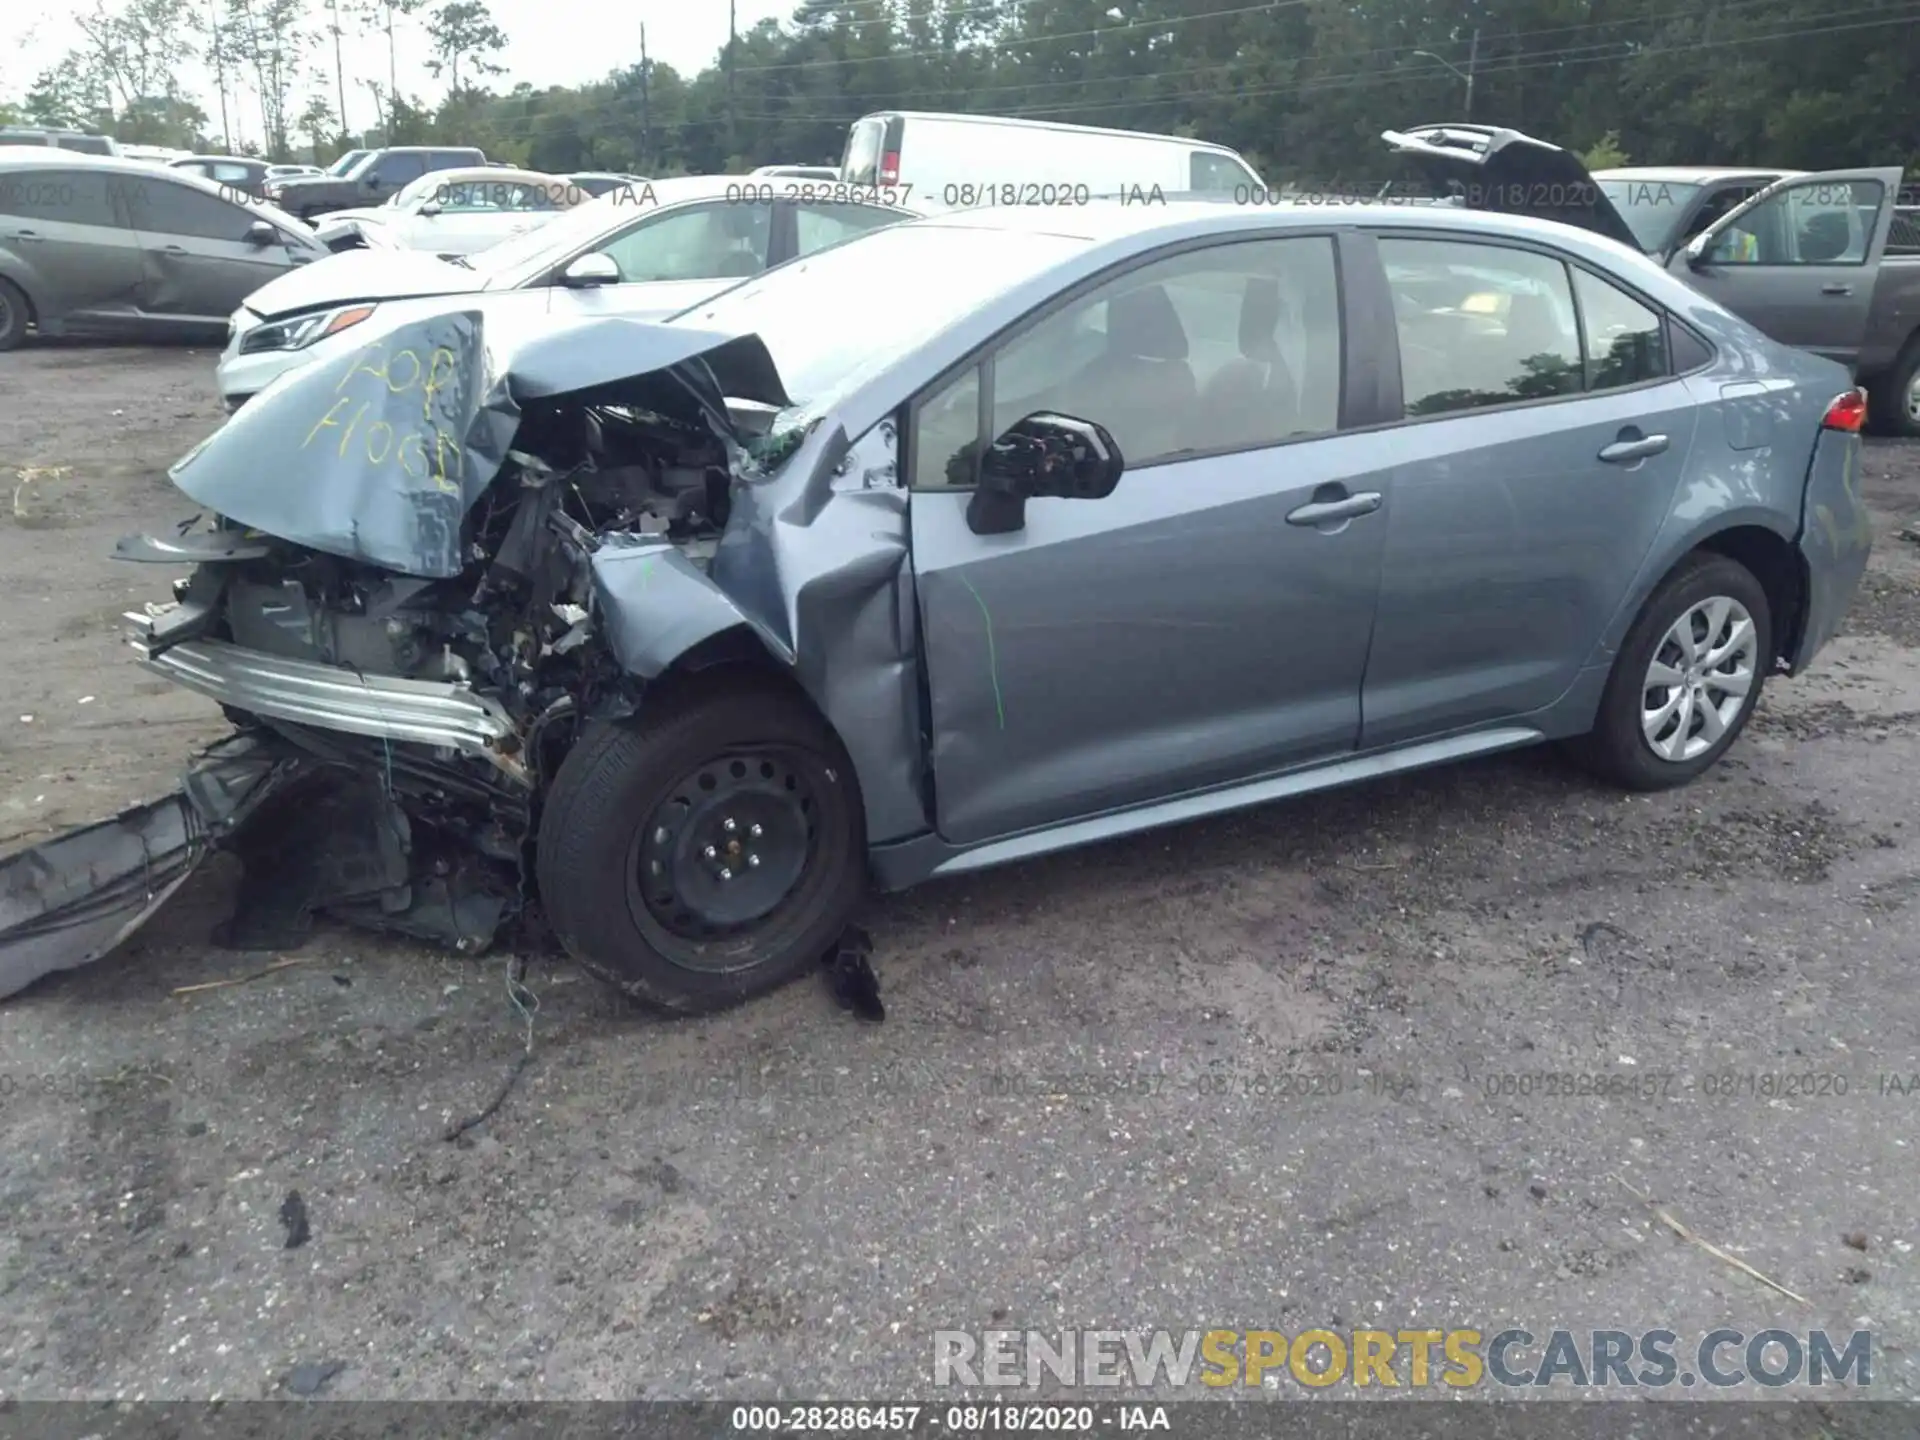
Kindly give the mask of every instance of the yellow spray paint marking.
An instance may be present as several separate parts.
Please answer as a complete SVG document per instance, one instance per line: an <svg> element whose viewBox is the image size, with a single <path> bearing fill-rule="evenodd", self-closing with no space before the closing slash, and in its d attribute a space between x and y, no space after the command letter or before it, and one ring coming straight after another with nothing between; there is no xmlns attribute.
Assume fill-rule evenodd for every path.
<svg viewBox="0 0 1920 1440"><path fill-rule="evenodd" d="M446 434L434 420L434 399L456 372L459 357L449 348L390 350L386 341L367 346L335 387L338 395L360 376L371 377L390 397L420 391L424 432L401 434L390 420L375 420L362 431L359 427L375 400L350 393L341 395L310 430L301 448L310 447L323 431L338 430L337 455L344 460L352 454L375 469L395 464L411 479L429 479L444 493L457 495L464 452L458 440Z"/></svg>

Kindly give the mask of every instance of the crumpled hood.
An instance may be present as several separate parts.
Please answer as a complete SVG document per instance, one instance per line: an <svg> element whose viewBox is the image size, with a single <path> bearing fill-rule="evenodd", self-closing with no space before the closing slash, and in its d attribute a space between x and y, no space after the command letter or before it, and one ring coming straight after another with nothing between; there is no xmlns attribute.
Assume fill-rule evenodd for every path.
<svg viewBox="0 0 1920 1440"><path fill-rule="evenodd" d="M498 476L526 406L586 391L605 404L628 403L706 423L735 444L741 442L726 414L727 397L784 408L792 403L760 338L608 316L563 324L536 310L489 314L460 308L399 325L348 353L286 373L171 468L172 480L191 500L243 526L312 549L412 576L441 580L459 575L467 563L461 531L467 512Z"/></svg>
<svg viewBox="0 0 1920 1440"><path fill-rule="evenodd" d="M321 308L360 302L470 293L482 290L486 276L480 272L440 260L428 252L395 248L345 251L288 271L247 296L245 307L268 319Z"/></svg>

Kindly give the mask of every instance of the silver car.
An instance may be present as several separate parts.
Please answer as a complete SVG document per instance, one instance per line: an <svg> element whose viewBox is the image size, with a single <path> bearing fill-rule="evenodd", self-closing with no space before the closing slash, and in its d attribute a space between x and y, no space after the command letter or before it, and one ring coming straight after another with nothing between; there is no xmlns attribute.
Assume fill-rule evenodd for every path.
<svg viewBox="0 0 1920 1440"><path fill-rule="evenodd" d="M0 148L0 351L19 346L31 325L43 336L77 333L193 337L218 334L241 299L285 273L325 257L328 253L308 228L289 215L202 176L129 158L107 158L47 148Z"/></svg>
<svg viewBox="0 0 1920 1440"><path fill-rule="evenodd" d="M500 318L459 300L273 388L174 469L175 482L217 527L129 544L126 558L197 567L173 608L134 617L134 645L152 669L223 703L244 732L202 765L161 841L122 822L20 863L108 934L124 934L152 883L99 894L117 873L175 875L265 789L310 784L273 854L303 878L269 887L336 915L474 950L534 903L582 966L645 1002L688 1013L757 994L820 962L867 893L1416 768L1556 740L1615 784L1647 792L1690 782L1733 746L1771 674L1801 672L1840 625L1866 564L1871 530L1859 494L1862 397L1841 365L1774 342L1627 246L1556 223L1436 207L1246 207L1203 202L961 213L877 230L744 283L666 323Z"/></svg>
<svg viewBox="0 0 1920 1440"><path fill-rule="evenodd" d="M217 367L217 386L230 409L235 409L281 374L363 344L361 327L378 315L383 323L444 309L449 296L518 292L559 319L613 314L664 317L743 278L873 228L913 218L912 208L849 190L843 197L822 186L797 197L772 184L734 177L689 177L622 185L528 233L454 260L405 249L349 250L255 293L232 315L228 343Z"/></svg>

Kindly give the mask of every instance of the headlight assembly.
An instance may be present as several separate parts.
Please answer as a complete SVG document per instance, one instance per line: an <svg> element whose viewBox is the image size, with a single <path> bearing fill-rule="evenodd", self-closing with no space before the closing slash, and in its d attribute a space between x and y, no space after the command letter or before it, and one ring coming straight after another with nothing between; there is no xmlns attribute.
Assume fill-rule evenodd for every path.
<svg viewBox="0 0 1920 1440"><path fill-rule="evenodd" d="M368 304L315 312L261 325L248 332L241 341L240 351L244 354L301 349L362 322L373 314L376 307Z"/></svg>

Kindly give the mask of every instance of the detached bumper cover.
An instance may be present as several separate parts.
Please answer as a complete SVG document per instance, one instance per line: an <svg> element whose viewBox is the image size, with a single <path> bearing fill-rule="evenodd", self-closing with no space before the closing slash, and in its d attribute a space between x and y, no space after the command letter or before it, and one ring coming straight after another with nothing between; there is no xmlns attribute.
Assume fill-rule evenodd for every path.
<svg viewBox="0 0 1920 1440"><path fill-rule="evenodd" d="M1872 545L1872 522L1861 495L1862 442L1855 434L1823 429L1815 447L1807 484L1800 548L1807 565L1808 589L1805 621L1789 661L1792 673L1800 673L1838 630L1861 583Z"/></svg>
<svg viewBox="0 0 1920 1440"><path fill-rule="evenodd" d="M0 860L0 997L10 996L50 973L82 966L108 953L149 919L215 848L301 767L301 762L245 736L233 736L209 749L191 764L177 792Z"/></svg>
<svg viewBox="0 0 1920 1440"><path fill-rule="evenodd" d="M501 707L458 684L375 675L248 650L223 642L199 639L157 648L153 645L155 617L129 612L130 643L146 667L191 690L256 716L391 741L446 748L485 760L515 775L521 769L510 754L518 738L517 726Z"/></svg>

